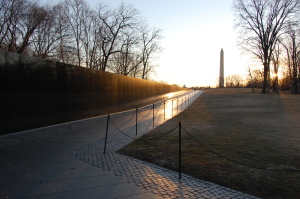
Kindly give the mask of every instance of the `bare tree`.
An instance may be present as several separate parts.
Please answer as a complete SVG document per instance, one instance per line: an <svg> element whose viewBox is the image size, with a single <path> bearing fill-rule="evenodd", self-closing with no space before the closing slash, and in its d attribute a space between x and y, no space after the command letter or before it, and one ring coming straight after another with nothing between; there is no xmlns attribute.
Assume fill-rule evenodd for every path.
<svg viewBox="0 0 300 199"><path fill-rule="evenodd" d="M82 55L82 48L83 44L82 44L85 22L88 13L89 7L85 1L83 0L64 0L61 5L62 5L63 10L62 10L70 26L72 33L76 50L77 62L77 63L80 67L83 61L84 62Z"/></svg>
<svg viewBox="0 0 300 199"><path fill-rule="evenodd" d="M150 60L153 55L161 50L159 43L162 38L161 34L161 30L156 28L150 29L149 27L145 26L141 26L140 30L141 32L141 38L142 46L141 44L143 70L142 73L142 79L147 79L148 73L152 70L152 66L150 64Z"/></svg>
<svg viewBox="0 0 300 199"><path fill-rule="evenodd" d="M146 24L142 24L138 29L138 34L135 28L130 30L122 34L123 42L120 53L117 53L115 57L118 62L115 65L115 67L118 66L116 72L116 73L125 75L129 75L134 77L138 77L144 79L149 79L150 75L154 70L154 66L150 63L155 57L156 53L160 52L161 49L159 43L161 39L161 30L153 28L153 29L149 28Z"/></svg>
<svg viewBox="0 0 300 199"><path fill-rule="evenodd" d="M254 80L252 72L250 67L248 67L248 75L250 79L252 90L253 94L255 92L254 87Z"/></svg>
<svg viewBox="0 0 300 199"><path fill-rule="evenodd" d="M236 87L238 88L243 86L243 79L241 75L237 74L232 74L234 75L227 76L225 77L226 87L232 88Z"/></svg>
<svg viewBox="0 0 300 199"><path fill-rule="evenodd" d="M33 37L40 28L42 24L46 18L48 14L48 10L40 5L36 2L32 1L14 0L2 0L0 3L0 43L1 49L7 50L12 52L16 52L22 54L26 52L29 53L31 50L28 49L33 42Z"/></svg>
<svg viewBox="0 0 300 199"><path fill-rule="evenodd" d="M258 58L260 59L263 64L264 72L264 79L263 84L262 93L266 93L267 88L268 84L268 78L270 70L270 64L275 45L276 45L284 29L288 22L293 16L299 12L300 0L235 0L233 6L236 22L236 26L240 31L240 43L243 49L254 54Z"/></svg>
<svg viewBox="0 0 300 199"><path fill-rule="evenodd" d="M96 17L96 13L93 10L87 9L84 11L86 12L84 17L83 18L83 31L81 40L83 47L85 58L84 57L86 67L93 68L94 68L94 65L97 65L96 58L97 50L96 37L98 36L97 33L98 29Z"/></svg>
<svg viewBox="0 0 300 199"><path fill-rule="evenodd" d="M67 18L65 17L64 10L65 9L62 3L58 3L60 4L54 6L53 9L55 11L56 19L56 28L58 32L59 41L58 42L58 48L56 48L56 55L54 59L56 61L57 61L69 64L75 64L77 59L76 50L73 46L74 46L73 40L74 42L73 36L70 25Z"/></svg>
<svg viewBox="0 0 300 199"><path fill-rule="evenodd" d="M273 92L274 90L277 94L279 92L278 87L278 73L280 61L280 57L281 51L279 42L274 49L274 52L271 58L271 60L273 64L274 69L273 73L274 71L273 87Z"/></svg>
<svg viewBox="0 0 300 199"><path fill-rule="evenodd" d="M286 58L285 61L287 66L288 66L290 77L293 83L292 84L292 92L295 93L299 93L298 87L297 85L298 83L297 78L299 78L300 62L300 27L299 22L294 22L289 24L286 29L286 32L281 42L281 44L285 50L286 54Z"/></svg>
<svg viewBox="0 0 300 199"><path fill-rule="evenodd" d="M138 69L142 62L141 56L140 55L137 51L137 50L139 43L139 37L136 32L138 32L134 29L131 29L126 32L124 32L122 36L123 40L123 45L122 43L120 53L118 53L114 54L113 62L113 66L112 70L116 72L114 73L121 74L127 76L135 76Z"/></svg>
<svg viewBox="0 0 300 199"><path fill-rule="evenodd" d="M25 0L1 0L0 3L0 49L7 50L13 52L15 52L17 47L18 27L17 29L19 19L22 12L22 10L25 4Z"/></svg>
<svg viewBox="0 0 300 199"><path fill-rule="evenodd" d="M282 91L286 91L286 90L290 91L291 87L291 77L289 73L289 70L287 69L283 70L282 69L281 78L279 80L279 84L281 87ZM288 67L283 65L283 69L284 67L288 68Z"/></svg>
<svg viewBox="0 0 300 199"><path fill-rule="evenodd" d="M46 9L40 6L35 2L33 2L33 3L29 1L26 6L23 7L22 11L21 16L18 23L18 28L20 36L19 40L20 40L17 50L17 53L22 54L32 42L33 42L32 37L37 29L41 26L40 25L46 17L48 13Z"/></svg>
<svg viewBox="0 0 300 199"><path fill-rule="evenodd" d="M33 53L32 51L33 56L39 57L43 58L56 60L55 58L57 53L59 50L59 42L61 39L61 28L59 14L57 10L55 9L58 7L49 7L45 8L47 11L47 15L33 35L33 39L32 46L31 46Z"/></svg>
<svg viewBox="0 0 300 199"><path fill-rule="evenodd" d="M251 84L251 87L258 88L262 88L263 80L263 71L261 69L253 68L249 67L248 70L248 83L246 83L246 87L250 87L249 85Z"/></svg>
<svg viewBox="0 0 300 199"><path fill-rule="evenodd" d="M101 70L105 71L108 66L109 59L113 54L121 52L120 48L117 48L117 45L120 40L120 34L128 28L134 28L139 22L139 12L131 6L127 6L123 3L115 10L109 10L108 7L99 5L98 10L98 17L103 23L102 29L99 31L101 39L100 44L102 52L101 59Z"/></svg>

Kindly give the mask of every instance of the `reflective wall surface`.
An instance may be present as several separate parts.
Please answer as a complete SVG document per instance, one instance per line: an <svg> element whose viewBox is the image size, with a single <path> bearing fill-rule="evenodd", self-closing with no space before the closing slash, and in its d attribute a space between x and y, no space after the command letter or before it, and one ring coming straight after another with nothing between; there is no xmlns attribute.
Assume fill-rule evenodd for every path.
<svg viewBox="0 0 300 199"><path fill-rule="evenodd" d="M126 109L126 104L135 105L132 102L172 92L183 90L183 88L150 81L123 76L106 72L93 70L82 67L75 66L12 53L0 50L0 134L4 134L24 130L55 124L97 116Z"/></svg>

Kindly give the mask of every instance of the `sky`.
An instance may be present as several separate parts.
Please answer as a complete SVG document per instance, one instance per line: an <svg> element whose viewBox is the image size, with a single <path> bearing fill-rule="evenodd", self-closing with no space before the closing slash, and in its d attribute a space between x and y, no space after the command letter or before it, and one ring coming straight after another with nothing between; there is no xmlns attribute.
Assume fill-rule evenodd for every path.
<svg viewBox="0 0 300 199"><path fill-rule="evenodd" d="M96 6L101 2L115 8L123 2L131 5L139 11L150 27L155 27L162 30L162 37L161 46L163 49L155 63L157 65L156 72L151 78L157 81L163 81L170 84L185 85L188 87L199 86L209 86L213 87L217 85L218 81L220 66L220 52L223 47L224 53L224 69L225 77L234 74L247 75L247 68L249 64L247 58L242 56L236 42L237 32L233 26L234 22L234 18L232 10L232 0L135 0L86 0L90 6Z"/></svg>

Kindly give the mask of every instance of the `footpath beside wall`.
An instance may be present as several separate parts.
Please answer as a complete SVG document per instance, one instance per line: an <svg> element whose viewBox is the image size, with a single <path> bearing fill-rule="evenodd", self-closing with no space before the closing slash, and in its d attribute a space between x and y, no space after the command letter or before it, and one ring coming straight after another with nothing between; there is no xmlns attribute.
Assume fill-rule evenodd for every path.
<svg viewBox="0 0 300 199"><path fill-rule="evenodd" d="M185 89L178 87L169 85L100 71L85 68L17 54L4 51L0 51L0 97L1 101L0 106L0 134L4 134L24 130L97 116L118 110L121 105L126 103L171 92L179 91Z"/></svg>

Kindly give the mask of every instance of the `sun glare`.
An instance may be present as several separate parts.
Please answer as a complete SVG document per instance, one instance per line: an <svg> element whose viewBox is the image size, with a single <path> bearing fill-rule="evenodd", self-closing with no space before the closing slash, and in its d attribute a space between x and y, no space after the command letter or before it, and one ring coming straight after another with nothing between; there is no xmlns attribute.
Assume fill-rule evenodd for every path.
<svg viewBox="0 0 300 199"><path fill-rule="evenodd" d="M174 92L166 94L165 93L165 97L171 98L182 93L187 92L185 91L177 91L179 92Z"/></svg>

